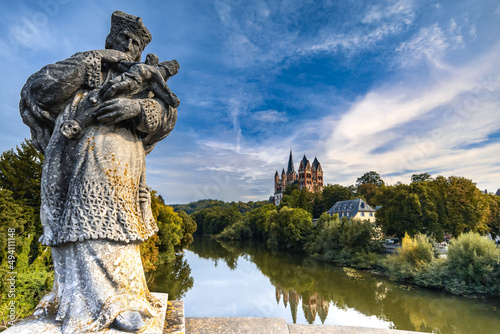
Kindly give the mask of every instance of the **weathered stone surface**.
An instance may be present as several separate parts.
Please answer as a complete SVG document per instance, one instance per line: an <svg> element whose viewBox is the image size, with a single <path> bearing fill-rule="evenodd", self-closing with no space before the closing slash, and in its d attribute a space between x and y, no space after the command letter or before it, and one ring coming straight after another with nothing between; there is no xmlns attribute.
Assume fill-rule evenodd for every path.
<svg viewBox="0 0 500 334"><path fill-rule="evenodd" d="M36 320L33 316L29 316L14 326L9 328L2 333L7 334L62 334L61 323L56 321L53 316L45 317ZM161 301L161 306L157 312L162 315L160 317L151 319L148 323L146 328L140 334L148 334L183 333L181 332L174 332L164 331L165 324L165 316L167 312L168 294L160 293L153 293L153 295ZM94 333L98 334L119 334L130 333L112 329L107 329L100 331Z"/></svg>
<svg viewBox="0 0 500 334"><path fill-rule="evenodd" d="M313 325L293 324L289 324L288 326L290 334L405 334L418 333L411 331L405 331L389 329L372 328L364 327L343 326L327 325Z"/></svg>
<svg viewBox="0 0 500 334"><path fill-rule="evenodd" d="M226 334L247 333L258 334L279 333L302 334L374 334L408 334L416 332L374 328L327 325L306 325L286 324L285 319L279 318L245 318L231 317L207 318L202 317L198 318L186 318L186 334L217 334L221 333Z"/></svg>
<svg viewBox="0 0 500 334"><path fill-rule="evenodd" d="M287 334L289 333L285 319L279 318L253 318L245 317L223 318L209 318L202 317L198 318L186 318L186 334L211 334L215 333L224 334L255 334L259 333L274 334Z"/></svg>
<svg viewBox="0 0 500 334"><path fill-rule="evenodd" d="M185 327L184 306L184 302L176 300L168 302L167 315L165 321L164 330L163 334L181 334L185 333Z"/></svg>
<svg viewBox="0 0 500 334"><path fill-rule="evenodd" d="M151 212L150 190L146 183L145 157L159 141L165 138L175 127L179 100L165 82L178 72L179 66L176 60L161 62L155 54L148 55L145 62L140 62L142 52L151 40L151 34L139 17L117 11L112 14L110 32L106 39L105 49L77 53L69 58L46 66L28 78L21 92L20 111L23 120L30 128L34 145L45 154L41 183L41 208L40 216L43 227L42 244L52 248L55 278L52 292L42 298L33 315L41 321L55 319L61 323L62 334L97 332L110 328L135 332L144 329L150 320L156 318L159 302L148 290L140 257L139 244L153 235L158 229Z"/></svg>

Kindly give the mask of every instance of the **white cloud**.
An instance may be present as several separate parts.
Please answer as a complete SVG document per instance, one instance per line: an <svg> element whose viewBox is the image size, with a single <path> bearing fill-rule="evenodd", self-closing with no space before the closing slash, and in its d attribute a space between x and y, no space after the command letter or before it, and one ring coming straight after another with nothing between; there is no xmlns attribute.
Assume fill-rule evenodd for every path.
<svg viewBox="0 0 500 334"><path fill-rule="evenodd" d="M373 5L370 9L364 16L361 22L367 24L377 23L378 22L388 20L394 21L395 19L404 23L405 24L411 24L414 19L414 2L411 0L401 0L399 1L390 1L386 4L381 4Z"/></svg>
<svg viewBox="0 0 500 334"><path fill-rule="evenodd" d="M426 62L436 68L442 68L446 66L444 61L449 52L455 50L463 48L464 44L460 29L454 19L449 22L448 33L442 30L437 23L425 28L422 28L414 38L406 42L404 42L395 50L398 55L398 61L402 67L410 67L422 64L422 62Z"/></svg>
<svg viewBox="0 0 500 334"><path fill-rule="evenodd" d="M500 46L496 45L491 50L489 54L460 68L451 68L442 72L438 79L428 82L424 85L416 85L401 87L397 84L370 91L363 99L356 103L337 121L330 121L333 126L332 134L326 145L330 161L335 159L345 161L349 172L343 177L350 177L348 184L353 183L356 177L369 170L376 170L382 174L402 174L389 179L395 182L409 176L412 172L437 171L444 174L464 176L486 186L488 182L497 182L500 172L496 172L494 164L491 159L500 144L496 142L487 142L488 135L500 131L500 115L497 111L500 107L500 62L497 58ZM419 124L418 131L413 134L405 133L404 129L413 124ZM329 162L325 161L326 179L336 171L329 168ZM388 146L382 153L375 154L371 152L383 146ZM480 147L467 147L474 144Z"/></svg>
<svg viewBox="0 0 500 334"><path fill-rule="evenodd" d="M397 1L389 1L385 3L371 6L366 13L352 13L355 22L357 14L362 16L355 24L333 30L329 27L325 27L320 33L316 40L299 48L299 53L305 54L323 51L334 52L341 50L350 53L355 53L373 47L388 37L406 30L409 25L413 22L416 10L413 1L409 0L401 0Z"/></svg>

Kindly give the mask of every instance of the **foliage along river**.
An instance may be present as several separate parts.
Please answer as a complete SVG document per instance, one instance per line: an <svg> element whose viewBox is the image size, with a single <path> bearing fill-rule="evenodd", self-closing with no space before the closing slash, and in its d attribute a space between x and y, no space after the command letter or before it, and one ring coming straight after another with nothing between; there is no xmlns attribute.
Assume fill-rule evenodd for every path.
<svg viewBox="0 0 500 334"><path fill-rule="evenodd" d="M264 245L255 246L249 243L221 242L197 237L189 249L174 262L159 267L153 276L148 278L151 291L169 293L169 299L183 299L186 317L285 317L288 323L304 324L308 323L387 328L438 333L500 333L500 300L469 299L442 292L392 282L384 277L352 269L338 267L329 263L321 262L300 255L268 251Z"/></svg>

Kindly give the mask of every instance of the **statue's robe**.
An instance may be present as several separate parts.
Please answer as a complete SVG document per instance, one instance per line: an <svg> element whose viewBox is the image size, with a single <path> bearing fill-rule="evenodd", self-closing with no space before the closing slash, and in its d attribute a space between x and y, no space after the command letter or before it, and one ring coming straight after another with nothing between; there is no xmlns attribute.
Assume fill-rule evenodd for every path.
<svg viewBox="0 0 500 334"><path fill-rule="evenodd" d="M42 177L41 219L43 227L41 243L51 247L54 261L55 279L53 291L42 299L34 315L54 313L57 320L63 321L63 333L95 331L109 326L120 312L129 310L138 311L145 316L152 316L152 299L147 288L139 252L139 243L152 236L158 229L152 216L150 202L139 201L140 190L148 196L145 175L145 155L151 151L156 143L167 136L176 124L177 111L147 91L128 97L137 100L141 106L141 114L133 119L124 121L114 125L107 125L95 120L84 126L80 134L69 140L60 131L62 123L94 111L89 99L100 87L120 73L107 64L102 64L98 50L76 54L63 61L46 66L29 78L21 93L20 111L24 121L31 129L33 142L45 155Z"/></svg>

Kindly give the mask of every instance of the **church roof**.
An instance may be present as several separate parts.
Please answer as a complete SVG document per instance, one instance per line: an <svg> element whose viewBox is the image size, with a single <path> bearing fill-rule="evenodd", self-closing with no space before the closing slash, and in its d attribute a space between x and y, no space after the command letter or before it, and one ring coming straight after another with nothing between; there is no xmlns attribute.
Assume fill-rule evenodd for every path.
<svg viewBox="0 0 500 334"><path fill-rule="evenodd" d="M496 196L500 196L500 190L499 188L495 194Z"/></svg>
<svg viewBox="0 0 500 334"><path fill-rule="evenodd" d="M292 154L292 150L290 150L290 154L288 164L287 173L291 173L295 172L294 167Z"/></svg>
<svg viewBox="0 0 500 334"><path fill-rule="evenodd" d="M302 164L303 169L306 169L308 162L309 162L305 155L305 153L301 161L301 166Z"/></svg>
<svg viewBox="0 0 500 334"><path fill-rule="evenodd" d="M275 177L278 176L279 178L279 175L277 171L276 170Z"/></svg>
<svg viewBox="0 0 500 334"><path fill-rule="evenodd" d="M348 213L347 217L354 217L359 212L375 212L376 210L374 209L361 199L358 198L353 200L341 201L336 202L327 212L328 214L339 213L343 212L347 214Z"/></svg>
<svg viewBox="0 0 500 334"><path fill-rule="evenodd" d="M312 169L315 170L319 170L317 169L322 167L321 166L317 158L315 156L315 158L312 165Z"/></svg>

